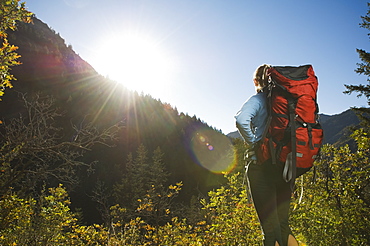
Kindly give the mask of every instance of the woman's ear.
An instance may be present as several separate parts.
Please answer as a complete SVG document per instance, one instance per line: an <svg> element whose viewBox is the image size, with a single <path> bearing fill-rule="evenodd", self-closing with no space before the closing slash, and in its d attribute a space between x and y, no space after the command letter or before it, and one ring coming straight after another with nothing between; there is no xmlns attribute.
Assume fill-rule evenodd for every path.
<svg viewBox="0 0 370 246"><path fill-rule="evenodd" d="M253 79L255 87L259 86L259 83L258 83L257 79Z"/></svg>

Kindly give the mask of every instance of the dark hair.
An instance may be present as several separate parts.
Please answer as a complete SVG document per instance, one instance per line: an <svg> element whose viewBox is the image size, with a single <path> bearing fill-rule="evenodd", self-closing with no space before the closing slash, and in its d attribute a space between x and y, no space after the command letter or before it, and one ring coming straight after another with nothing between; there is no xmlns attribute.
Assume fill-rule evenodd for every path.
<svg viewBox="0 0 370 246"><path fill-rule="evenodd" d="M268 77L267 73L268 69L272 66L266 64L262 64L264 65L259 66L256 70L254 74L254 79L257 80L258 85L257 86L257 92L261 91L264 88L268 85Z"/></svg>

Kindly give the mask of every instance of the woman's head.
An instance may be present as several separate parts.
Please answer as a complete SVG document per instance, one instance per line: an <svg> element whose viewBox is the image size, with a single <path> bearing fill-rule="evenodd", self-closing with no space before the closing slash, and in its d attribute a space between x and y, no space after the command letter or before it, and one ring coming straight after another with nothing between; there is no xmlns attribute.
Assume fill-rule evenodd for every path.
<svg viewBox="0 0 370 246"><path fill-rule="evenodd" d="M256 87L257 92L259 92L268 85L268 73L267 75L268 70L270 67L270 65L264 64L257 68L254 74L253 80Z"/></svg>

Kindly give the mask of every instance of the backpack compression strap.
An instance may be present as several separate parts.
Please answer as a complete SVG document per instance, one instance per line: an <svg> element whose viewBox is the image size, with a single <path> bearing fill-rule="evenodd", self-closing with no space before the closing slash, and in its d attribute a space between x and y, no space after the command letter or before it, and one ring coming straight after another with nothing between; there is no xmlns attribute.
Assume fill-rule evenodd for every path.
<svg viewBox="0 0 370 246"><path fill-rule="evenodd" d="M284 167L283 173L283 177L286 182L292 182L292 186L294 185L294 181L296 177L296 160L297 156L296 141L296 128L295 115L295 111L296 105L293 98L289 96L288 101L289 123L290 130L291 144L291 153L288 154Z"/></svg>

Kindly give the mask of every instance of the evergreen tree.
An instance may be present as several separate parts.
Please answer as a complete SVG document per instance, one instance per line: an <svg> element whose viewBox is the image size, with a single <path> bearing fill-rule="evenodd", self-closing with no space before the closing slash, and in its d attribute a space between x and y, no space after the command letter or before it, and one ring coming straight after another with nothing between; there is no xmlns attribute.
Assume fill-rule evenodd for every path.
<svg viewBox="0 0 370 246"><path fill-rule="evenodd" d="M357 63L358 67L355 71L356 73L364 75L368 77L368 84L364 85L365 84L355 85L344 85L348 89L343 93L349 94L353 93L357 93L358 97L365 96L367 99L368 105L370 105L370 83L369 85L370 79L370 53L362 49L357 49L361 63ZM364 107L360 108L355 108L359 115L362 120L362 125L368 129L369 129L370 125L370 117L369 115L370 111L370 107ZM362 19L362 23L360 23L360 27L370 30L370 3L368 3L368 7L369 7L368 11L366 15L361 17ZM370 33L368 35L370 38Z"/></svg>
<svg viewBox="0 0 370 246"><path fill-rule="evenodd" d="M140 145L137 151L137 156L134 162L134 166L132 168L131 172L132 176L130 177L131 181L132 191L132 197L135 200L139 199L138 198L143 196L148 188L148 180L150 172L149 171L150 165L148 159L148 152L145 146L144 145Z"/></svg>
<svg viewBox="0 0 370 246"><path fill-rule="evenodd" d="M150 167L149 180L149 184L155 185L158 187L163 187L164 185L167 181L169 174L165 169L165 163L164 165L163 158L164 154L161 150L159 146L158 148L154 150L152 159L153 163Z"/></svg>
<svg viewBox="0 0 370 246"><path fill-rule="evenodd" d="M126 163L126 171L120 181L115 184L114 189L114 196L117 203L127 209L127 218L131 219L137 216L136 212L138 207L142 206L143 197L153 197L153 194L158 192L160 193L165 190L165 184L169 175L169 173L165 170L165 166L163 162L163 153L159 147L154 151L151 159L149 160L147 148L141 143L136 153L136 158L133 158L132 154L128 155Z"/></svg>

